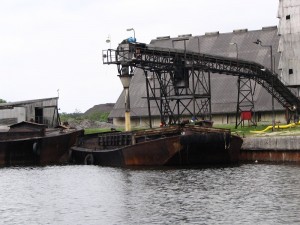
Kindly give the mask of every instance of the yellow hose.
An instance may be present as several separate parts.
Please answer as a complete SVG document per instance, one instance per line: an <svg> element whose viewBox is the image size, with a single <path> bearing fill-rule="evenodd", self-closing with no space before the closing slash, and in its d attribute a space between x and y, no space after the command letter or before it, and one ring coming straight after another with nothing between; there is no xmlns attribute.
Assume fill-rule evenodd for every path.
<svg viewBox="0 0 300 225"><path fill-rule="evenodd" d="M295 127L295 126L300 124L300 122L296 122L298 123L292 123L285 125L276 125L275 124L274 129L285 129ZM258 131L250 131L251 133L255 133L260 134L258 133L263 133L273 128L271 127L273 126L267 126L264 130Z"/></svg>

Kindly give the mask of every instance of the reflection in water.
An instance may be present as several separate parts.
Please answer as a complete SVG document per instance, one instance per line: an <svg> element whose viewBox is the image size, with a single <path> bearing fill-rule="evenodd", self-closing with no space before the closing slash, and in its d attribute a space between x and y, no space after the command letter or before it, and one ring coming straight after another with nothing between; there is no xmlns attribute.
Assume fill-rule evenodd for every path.
<svg viewBox="0 0 300 225"><path fill-rule="evenodd" d="M179 169L174 168L144 169L126 169L91 166L63 166L24 168L2 168L0 175L0 197L1 201L0 210L1 223L6 224L294 224L300 223L300 179L299 166L287 165L266 165L252 164L236 167L214 168L191 168Z"/></svg>

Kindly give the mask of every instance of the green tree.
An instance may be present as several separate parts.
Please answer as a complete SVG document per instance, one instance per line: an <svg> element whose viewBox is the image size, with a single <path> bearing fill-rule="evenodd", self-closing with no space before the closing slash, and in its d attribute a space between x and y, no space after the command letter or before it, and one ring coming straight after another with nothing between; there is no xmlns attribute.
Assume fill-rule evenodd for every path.
<svg viewBox="0 0 300 225"><path fill-rule="evenodd" d="M6 100L0 99L0 103L7 103Z"/></svg>
<svg viewBox="0 0 300 225"><path fill-rule="evenodd" d="M109 113L105 112L93 112L93 113L85 117L85 118L93 121L98 121L105 122L109 119L108 118Z"/></svg>

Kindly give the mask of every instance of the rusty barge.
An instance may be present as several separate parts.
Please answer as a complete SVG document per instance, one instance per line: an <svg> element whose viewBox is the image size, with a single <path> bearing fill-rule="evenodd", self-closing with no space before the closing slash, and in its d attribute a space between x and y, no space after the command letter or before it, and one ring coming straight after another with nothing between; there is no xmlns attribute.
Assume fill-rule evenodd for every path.
<svg viewBox="0 0 300 225"><path fill-rule="evenodd" d="M83 130L71 129L64 127L52 128L48 128L44 125L31 122L26 122L24 121L10 126L9 130L4 132L0 132L0 166L8 166L31 165L43 165L69 163L69 153L70 147L74 145L77 141L78 137L83 135Z"/></svg>
<svg viewBox="0 0 300 225"><path fill-rule="evenodd" d="M72 152L72 159L74 163L81 164L93 164L103 166L114 166L118 167L135 166L185 166L211 164L237 163L239 159L240 149L243 140L237 136L231 135L230 130L224 129L209 128L196 125L186 125L182 126L176 125L172 126L156 128L145 130L126 132L113 132L98 134L87 135L82 137L78 145L71 148Z"/></svg>

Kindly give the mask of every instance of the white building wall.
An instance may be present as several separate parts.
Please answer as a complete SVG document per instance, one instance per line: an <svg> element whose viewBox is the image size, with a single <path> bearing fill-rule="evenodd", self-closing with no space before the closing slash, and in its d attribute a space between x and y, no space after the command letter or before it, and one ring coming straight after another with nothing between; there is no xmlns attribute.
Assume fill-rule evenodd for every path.
<svg viewBox="0 0 300 225"><path fill-rule="evenodd" d="M0 125L9 125L6 123L11 123L9 122L16 123L21 122L26 120L26 109L23 107L15 107L12 109L6 109L0 110Z"/></svg>
<svg viewBox="0 0 300 225"><path fill-rule="evenodd" d="M282 70L281 71L281 78L283 82L290 86L300 87L300 0L279 0L278 17L280 20L279 22L278 33L280 36L280 40L278 50L281 54L278 69Z"/></svg>

